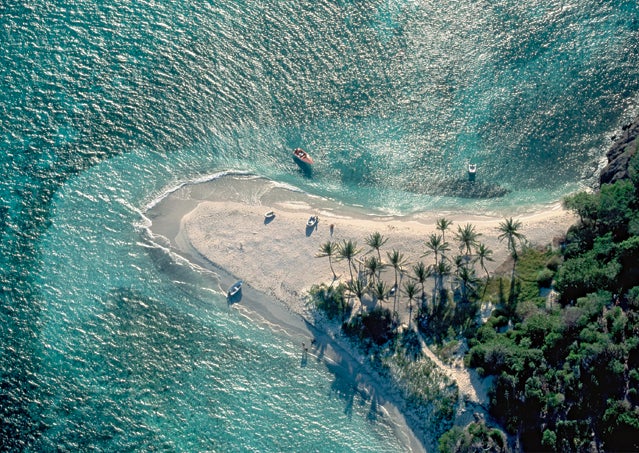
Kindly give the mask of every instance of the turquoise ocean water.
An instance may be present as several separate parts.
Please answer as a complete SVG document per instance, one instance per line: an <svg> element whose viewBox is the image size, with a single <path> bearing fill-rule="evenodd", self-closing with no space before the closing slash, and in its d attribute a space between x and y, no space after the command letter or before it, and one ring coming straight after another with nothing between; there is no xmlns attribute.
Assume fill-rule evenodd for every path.
<svg viewBox="0 0 639 453"><path fill-rule="evenodd" d="M398 451L403 444L370 398L334 368L313 360L301 368L296 348L284 335L256 325L230 310L209 279L148 245L141 230L145 206L176 185L228 171L250 172L346 203L399 214L431 209L501 212L543 205L594 181L611 135L639 111L639 7L635 1L326 1L86 1L0 1L0 251L2 299L0 307L0 449L128 451ZM478 182L507 191L499 198L457 198L446 191L464 172L468 160L479 164ZM305 147L317 161L312 175L302 173L289 156L292 147Z"/></svg>

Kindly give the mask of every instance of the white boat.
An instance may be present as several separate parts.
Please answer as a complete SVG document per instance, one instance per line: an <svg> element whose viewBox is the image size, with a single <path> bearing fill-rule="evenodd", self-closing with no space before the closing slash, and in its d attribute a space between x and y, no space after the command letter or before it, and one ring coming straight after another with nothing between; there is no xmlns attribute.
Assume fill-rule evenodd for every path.
<svg viewBox="0 0 639 453"><path fill-rule="evenodd" d="M229 288L228 293L227 292L228 297L231 297L235 295L239 292L240 292L243 284L243 280L240 280L234 284Z"/></svg>
<svg viewBox="0 0 639 453"><path fill-rule="evenodd" d="M264 215L265 219L271 219L275 217L275 212L271 210L271 211L266 212Z"/></svg>
<svg viewBox="0 0 639 453"><path fill-rule="evenodd" d="M477 165L475 164L470 164L469 162L468 167L468 177L470 181L474 181L475 179L477 169Z"/></svg>
<svg viewBox="0 0 639 453"><path fill-rule="evenodd" d="M318 217L316 216L310 216L306 224L308 228L313 227L317 224L318 220Z"/></svg>

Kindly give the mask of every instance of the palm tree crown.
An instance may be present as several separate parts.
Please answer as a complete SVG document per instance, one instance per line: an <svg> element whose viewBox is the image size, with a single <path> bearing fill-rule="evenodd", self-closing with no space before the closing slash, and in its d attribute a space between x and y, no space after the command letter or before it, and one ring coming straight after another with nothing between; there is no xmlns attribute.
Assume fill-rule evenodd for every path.
<svg viewBox="0 0 639 453"><path fill-rule="evenodd" d="M445 233L453 223L452 221L442 217L443 218L438 218L436 222L436 226L437 230L441 231L442 235L442 239L445 243Z"/></svg>
<svg viewBox="0 0 639 453"><path fill-rule="evenodd" d="M468 295L476 291L476 285L478 281L475 275L475 269L463 266L458 270L457 277L460 283L461 297L463 302L468 301Z"/></svg>
<svg viewBox="0 0 639 453"><path fill-rule="evenodd" d="M335 279L337 278L336 274L333 268L332 261L332 257L338 253L338 244L334 242L328 241L321 245L318 253L315 257L329 257L329 265Z"/></svg>
<svg viewBox="0 0 639 453"><path fill-rule="evenodd" d="M480 243L476 250L476 258L479 262L482 269L486 272L487 278L489 278L489 274L485 264L488 261L494 261L492 257L493 251L487 247L484 243Z"/></svg>
<svg viewBox="0 0 639 453"><path fill-rule="evenodd" d="M436 290L443 290L443 283L444 277L450 275L452 270L451 265L444 261L440 261L438 265L433 268L433 274L435 278L436 284Z"/></svg>
<svg viewBox="0 0 639 453"><path fill-rule="evenodd" d="M520 221L509 218L500 223L497 230L501 233L498 237L499 241L507 240L507 246L509 251L511 251L513 258L517 261L516 240L521 242L526 238L523 234L518 231L522 226Z"/></svg>
<svg viewBox="0 0 639 453"><path fill-rule="evenodd" d="M338 253L341 258L348 261L350 275L351 277L351 281L353 280L352 263L354 257L359 254L361 250L357 248L357 242L350 240L343 240L338 249Z"/></svg>
<svg viewBox="0 0 639 453"><path fill-rule="evenodd" d="M405 259L403 254L397 250L393 248L392 252L387 252L387 256L389 260L390 265L394 268L395 276L395 284L394 282L395 294L394 301L393 312L395 312L395 305L397 298L399 290L398 285L398 273L402 272L405 264Z"/></svg>
<svg viewBox="0 0 639 453"><path fill-rule="evenodd" d="M385 267L379 259L374 256L370 256L372 257L367 258L364 263L364 267L368 270L368 272L371 277L371 284L375 283L375 279L384 267Z"/></svg>
<svg viewBox="0 0 639 453"><path fill-rule="evenodd" d="M435 257L435 266L439 265L438 264L438 256L449 250L449 245L447 242L443 241L443 237L434 233L429 236L429 238L426 243L426 247L430 250L426 254L434 253Z"/></svg>
<svg viewBox="0 0 639 453"><path fill-rule="evenodd" d="M409 328L410 326L412 315L412 301L414 300L416 292L417 292L417 288L414 282L413 281L409 281L404 284L404 290L409 301Z"/></svg>
<svg viewBox="0 0 639 453"><path fill-rule="evenodd" d="M460 244L460 250L465 250L467 256L471 255L471 248L475 246L480 235L482 234L475 231L475 226L469 223L467 223L463 228L459 226L456 234L454 235Z"/></svg>
<svg viewBox="0 0 639 453"><path fill-rule="evenodd" d="M397 250L393 248L392 252L387 252L387 256L389 260L390 266L394 267L395 273L395 287L397 287L398 273L402 271L405 264L405 259L403 254Z"/></svg>
<svg viewBox="0 0 639 453"><path fill-rule="evenodd" d="M380 249L388 240L388 238L385 238L382 234L378 232L374 232L365 239L366 244L372 249L376 250L378 254L378 258L381 263L381 258Z"/></svg>
<svg viewBox="0 0 639 453"><path fill-rule="evenodd" d="M373 289L373 296L379 301L384 301L388 293L388 287L386 283L382 280L378 280L376 284Z"/></svg>
<svg viewBox="0 0 639 453"><path fill-rule="evenodd" d="M422 291L422 302L425 298L425 282L430 275L429 268L421 261L420 261L412 267L413 273L414 278L420 283Z"/></svg>

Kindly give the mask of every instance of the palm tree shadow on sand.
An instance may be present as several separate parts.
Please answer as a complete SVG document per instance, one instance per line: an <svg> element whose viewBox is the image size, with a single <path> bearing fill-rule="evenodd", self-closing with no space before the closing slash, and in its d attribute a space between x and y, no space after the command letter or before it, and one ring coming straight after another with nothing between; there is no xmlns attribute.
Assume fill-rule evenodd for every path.
<svg viewBox="0 0 639 453"><path fill-rule="evenodd" d="M329 371L334 377L330 387L330 394L336 396L344 402L344 414L351 418L356 403L362 407L368 405L367 418L371 421L377 420L382 413L381 408L386 402L383 396L379 395L375 388L365 384L362 380L360 365L338 356L337 361L326 360L326 352L332 341L323 334L315 335L310 344L310 348L316 358L317 362L325 362ZM313 334L316 330L315 326L304 319L304 323ZM302 366L306 366L309 357L302 356Z"/></svg>

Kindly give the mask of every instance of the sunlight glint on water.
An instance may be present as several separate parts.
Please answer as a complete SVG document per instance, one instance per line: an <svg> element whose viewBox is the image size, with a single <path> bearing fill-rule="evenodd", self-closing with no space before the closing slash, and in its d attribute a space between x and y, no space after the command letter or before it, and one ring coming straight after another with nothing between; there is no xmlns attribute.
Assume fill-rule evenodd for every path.
<svg viewBox="0 0 639 453"><path fill-rule="evenodd" d="M326 1L112 2L107 5L78 0L20 2L8 0L0 6L0 196L3 299L0 366L11 412L6 416L17 448L121 451L153 449L175 451L397 451L403 446L383 415L371 411L371 399L325 364L312 361L302 368L291 340L227 309L214 280L146 243L141 225L145 206L176 185L228 171L251 172L340 202L397 214L436 209L486 213L517 212L555 202L568 192L594 183L611 135L637 113L639 8L635 2L430 1L336 2ZM478 184L487 195L504 192L504 196L471 198L460 188L469 160L478 164ZM290 158L291 149L301 146L317 161L312 176L303 174Z"/></svg>

